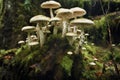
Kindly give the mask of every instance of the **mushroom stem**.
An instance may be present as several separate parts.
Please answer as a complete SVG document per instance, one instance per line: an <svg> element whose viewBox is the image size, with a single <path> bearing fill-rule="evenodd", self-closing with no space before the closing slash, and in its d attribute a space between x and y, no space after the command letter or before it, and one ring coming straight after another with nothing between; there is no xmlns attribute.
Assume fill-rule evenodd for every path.
<svg viewBox="0 0 120 80"><path fill-rule="evenodd" d="M57 34L58 30L58 26L56 26L57 24L55 21L54 30L53 28L53 33L54 35Z"/></svg>
<svg viewBox="0 0 120 80"><path fill-rule="evenodd" d="M63 38L65 36L67 29L67 24L66 26L67 22L66 20L63 20L63 25L62 36Z"/></svg>
<svg viewBox="0 0 120 80"><path fill-rule="evenodd" d="M70 45L72 46L74 41L73 42L73 37L69 37L68 40Z"/></svg>
<svg viewBox="0 0 120 80"><path fill-rule="evenodd" d="M40 47L42 47L44 43L44 34L41 28L40 29L40 24L38 22L37 27L37 34L39 37Z"/></svg>
<svg viewBox="0 0 120 80"><path fill-rule="evenodd" d="M56 26L54 26L53 34L55 34L53 35L57 34L58 30Z"/></svg>
<svg viewBox="0 0 120 80"><path fill-rule="evenodd" d="M77 44L75 50L75 54L78 54L80 50L80 46L81 45Z"/></svg>
<svg viewBox="0 0 120 80"><path fill-rule="evenodd" d="M51 7L50 10L50 15L52 19L54 17L53 12Z"/></svg>
<svg viewBox="0 0 120 80"><path fill-rule="evenodd" d="M29 43L30 45L31 40L30 33L28 31L28 45L30 49Z"/></svg>

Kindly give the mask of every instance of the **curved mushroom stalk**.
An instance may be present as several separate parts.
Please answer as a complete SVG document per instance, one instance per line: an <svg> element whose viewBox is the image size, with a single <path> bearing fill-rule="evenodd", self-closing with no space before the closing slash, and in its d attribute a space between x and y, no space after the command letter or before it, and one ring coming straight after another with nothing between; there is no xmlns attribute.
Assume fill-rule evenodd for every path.
<svg viewBox="0 0 120 80"><path fill-rule="evenodd" d="M42 47L44 43L45 40L44 37L45 39L44 34L41 28L40 27L39 23L38 22L36 29L37 29L37 33L39 40L40 43L40 47Z"/></svg>
<svg viewBox="0 0 120 80"><path fill-rule="evenodd" d="M65 37L65 35L67 31L67 21L65 20L63 20L63 26L62 33L62 37Z"/></svg>

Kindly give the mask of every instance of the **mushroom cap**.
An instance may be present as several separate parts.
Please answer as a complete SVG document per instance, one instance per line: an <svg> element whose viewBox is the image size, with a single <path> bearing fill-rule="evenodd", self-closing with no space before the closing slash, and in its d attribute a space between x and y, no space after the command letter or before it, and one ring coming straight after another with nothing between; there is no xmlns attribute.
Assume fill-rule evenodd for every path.
<svg viewBox="0 0 120 80"><path fill-rule="evenodd" d="M32 46L37 45L40 43L38 42L30 42L28 45Z"/></svg>
<svg viewBox="0 0 120 80"><path fill-rule="evenodd" d="M77 34L81 34L82 31L79 29L77 29Z"/></svg>
<svg viewBox="0 0 120 80"><path fill-rule="evenodd" d="M21 40L17 43L20 44L24 44L26 42L22 40Z"/></svg>
<svg viewBox="0 0 120 80"><path fill-rule="evenodd" d="M72 32L68 32L67 34L66 32L66 36L75 37L77 36L77 34Z"/></svg>
<svg viewBox="0 0 120 80"><path fill-rule="evenodd" d="M61 7L61 4L59 2L53 1L46 1L42 3L41 6L43 8L55 8L53 9Z"/></svg>
<svg viewBox="0 0 120 80"><path fill-rule="evenodd" d="M79 18L81 19L76 19L71 21L70 24L73 25L84 25L87 26L95 24L94 23L92 20L84 18Z"/></svg>
<svg viewBox="0 0 120 80"><path fill-rule="evenodd" d="M80 29L76 29L78 30L76 31L81 33L81 30Z"/></svg>
<svg viewBox="0 0 120 80"><path fill-rule="evenodd" d="M54 17L49 20L52 22L62 21L61 20L61 18L57 17Z"/></svg>
<svg viewBox="0 0 120 80"><path fill-rule="evenodd" d="M85 36L89 36L89 34L87 33L85 33Z"/></svg>
<svg viewBox="0 0 120 80"><path fill-rule="evenodd" d="M95 61L99 60L95 57L92 59Z"/></svg>
<svg viewBox="0 0 120 80"><path fill-rule="evenodd" d="M94 66L95 65L97 64L93 62L90 62L89 64Z"/></svg>
<svg viewBox="0 0 120 80"><path fill-rule="evenodd" d="M57 17L59 17L63 19L68 19L72 18L73 14L73 12L69 9L61 8L55 11Z"/></svg>
<svg viewBox="0 0 120 80"><path fill-rule="evenodd" d="M30 23L34 23L43 22L49 22L50 20L50 18L43 15L37 15L35 16L30 19Z"/></svg>
<svg viewBox="0 0 120 80"><path fill-rule="evenodd" d="M31 35L30 38L31 36L31 41L37 41L38 39L36 35Z"/></svg>
<svg viewBox="0 0 120 80"><path fill-rule="evenodd" d="M79 7L75 7L70 9L73 13L73 17L80 17L85 15L86 13L87 12L83 9Z"/></svg>
<svg viewBox="0 0 120 80"><path fill-rule="evenodd" d="M21 29L21 30L26 32L30 32L35 31L35 27L33 26L26 26Z"/></svg>
<svg viewBox="0 0 120 80"><path fill-rule="evenodd" d="M67 53L68 55L72 55L74 53L72 51L68 51Z"/></svg>

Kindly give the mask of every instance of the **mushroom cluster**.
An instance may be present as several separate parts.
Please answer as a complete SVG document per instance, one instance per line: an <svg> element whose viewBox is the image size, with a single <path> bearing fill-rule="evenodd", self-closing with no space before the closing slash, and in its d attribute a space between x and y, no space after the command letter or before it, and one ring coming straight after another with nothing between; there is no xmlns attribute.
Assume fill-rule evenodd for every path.
<svg viewBox="0 0 120 80"><path fill-rule="evenodd" d="M78 42L76 47L76 51L78 51L80 46L82 45L85 40L84 41L85 35L85 34L83 30L81 30L81 27L84 27L89 26L94 24L94 22L92 20L84 18L82 18L86 13L87 12L83 9L79 7L75 7L70 9L65 8L61 8L61 4L59 2L52 0L48 0L50 1L46 1L41 4L40 7L44 9L49 9L50 11L50 17L48 17L44 15L38 15L34 16L30 19L30 23L36 23L36 26L26 26L22 28L22 31L24 31L28 33L27 41L29 46L32 46L32 44L36 45L39 44L41 49L42 46L44 46L44 44L47 39L48 36L49 38L49 35L55 35L60 34L62 38L66 37L68 40L70 44L70 45L74 45L73 44L75 41L76 39ZM37 32L35 33L36 37L31 37L32 33L33 32ZM54 13L53 10L53 9L55 9ZM34 39L36 40L31 40Z"/></svg>

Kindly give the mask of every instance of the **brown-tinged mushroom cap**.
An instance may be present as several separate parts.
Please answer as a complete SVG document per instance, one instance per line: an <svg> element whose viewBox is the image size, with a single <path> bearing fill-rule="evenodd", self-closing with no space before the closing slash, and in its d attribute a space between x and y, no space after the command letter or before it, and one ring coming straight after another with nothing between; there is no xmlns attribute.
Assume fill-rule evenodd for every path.
<svg viewBox="0 0 120 80"><path fill-rule="evenodd" d="M53 1L45 1L47 2L43 2L41 5L42 8L57 8L61 7L61 4L59 2Z"/></svg>
<svg viewBox="0 0 120 80"><path fill-rule="evenodd" d="M26 32L30 32L35 31L35 27L33 26L26 26L21 29L21 30Z"/></svg>
<svg viewBox="0 0 120 80"><path fill-rule="evenodd" d="M73 17L80 17L85 15L86 13L87 12L83 9L79 7L75 7L70 9L73 13Z"/></svg>
<svg viewBox="0 0 120 80"><path fill-rule="evenodd" d="M43 15L37 15L35 16L30 19L30 23L34 23L43 22L41 21L49 22L50 20L50 18Z"/></svg>
<svg viewBox="0 0 120 80"><path fill-rule="evenodd" d="M73 14L73 12L69 9L61 8L55 11L57 17L59 17L63 19L68 19L72 18Z"/></svg>
<svg viewBox="0 0 120 80"><path fill-rule="evenodd" d="M73 25L79 25L77 26L81 25L90 26L88 25L93 25L94 23L92 20L84 18L79 18L81 19L76 19L71 21L70 24Z"/></svg>

